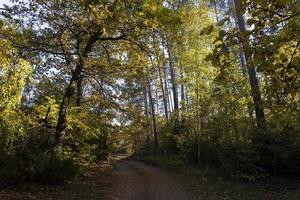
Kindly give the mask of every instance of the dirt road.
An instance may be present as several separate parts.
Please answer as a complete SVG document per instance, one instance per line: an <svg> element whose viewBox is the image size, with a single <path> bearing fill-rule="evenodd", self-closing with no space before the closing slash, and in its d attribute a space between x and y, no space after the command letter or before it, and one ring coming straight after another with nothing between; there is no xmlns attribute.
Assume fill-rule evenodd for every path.
<svg viewBox="0 0 300 200"><path fill-rule="evenodd" d="M114 200L187 200L192 199L187 196L187 194L179 180L169 173L154 166L148 165L141 162L129 160L119 160L117 163L117 183L114 189L114 193L111 199Z"/></svg>

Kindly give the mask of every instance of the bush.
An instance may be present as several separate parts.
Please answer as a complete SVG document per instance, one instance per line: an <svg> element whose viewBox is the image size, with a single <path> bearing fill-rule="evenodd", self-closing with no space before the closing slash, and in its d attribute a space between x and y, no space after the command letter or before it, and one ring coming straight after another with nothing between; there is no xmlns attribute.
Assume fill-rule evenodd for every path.
<svg viewBox="0 0 300 200"><path fill-rule="evenodd" d="M0 185L3 185L7 183L12 184L13 184L17 183L20 179L24 179L24 178L20 172L20 168L18 165L19 163L15 156L2 151L0 154Z"/></svg>
<svg viewBox="0 0 300 200"><path fill-rule="evenodd" d="M217 169L225 175L235 176L239 176L249 180L254 180L264 178L271 175L300 175L300 135L296 128L287 127L279 129L269 128L266 133L262 132L255 128L249 129L247 133L244 133L242 139L238 141L229 137L231 135L214 134L210 132L206 135L220 135L217 137L207 137L203 134L200 146L201 150L201 163L202 167L210 167ZM197 159L197 152L198 148L196 134L182 134L177 137L177 146L178 150L177 154L191 163L196 163ZM161 147L166 148L166 150L175 148L169 146L171 140L168 138L174 138L165 133L161 133L160 138Z"/></svg>
<svg viewBox="0 0 300 200"><path fill-rule="evenodd" d="M73 157L64 157L53 150L53 141L54 139L53 130L42 127L31 128L24 138L16 138L11 142L11 146L8 150L3 148L0 151L0 180L1 184L16 184L25 181L41 181L54 182L58 181L69 180L76 176L80 172L80 168L72 158Z"/></svg>
<svg viewBox="0 0 300 200"><path fill-rule="evenodd" d="M54 154L44 167L37 175L36 173L35 179L36 181L40 181L50 183L55 183L73 179L75 177L80 174L80 166L74 162L75 161L69 158L67 159L62 159L57 157Z"/></svg>
<svg viewBox="0 0 300 200"><path fill-rule="evenodd" d="M267 134L258 134L254 135L252 144L255 148L255 153L260 156L261 160L257 163L266 171L271 174L278 175L300 175L300 135L295 131L289 131L269 129Z"/></svg>
<svg viewBox="0 0 300 200"><path fill-rule="evenodd" d="M177 146L178 147L180 156L184 159L192 163L197 163L197 153L198 149L197 144L197 138L195 135L191 135L183 134L185 135L181 135L178 137Z"/></svg>
<svg viewBox="0 0 300 200"><path fill-rule="evenodd" d="M172 132L173 129L171 124L166 124L159 130L159 134L158 141L159 150L166 154L173 153L178 153L177 143L177 139L175 135Z"/></svg>

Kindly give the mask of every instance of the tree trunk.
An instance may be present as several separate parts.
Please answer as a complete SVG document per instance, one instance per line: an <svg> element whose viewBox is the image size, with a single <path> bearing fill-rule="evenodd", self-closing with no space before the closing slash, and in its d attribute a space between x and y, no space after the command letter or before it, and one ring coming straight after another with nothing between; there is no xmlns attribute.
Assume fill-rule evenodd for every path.
<svg viewBox="0 0 300 200"><path fill-rule="evenodd" d="M164 76L163 81L164 79L165 90L166 94L165 95L166 97L169 110L167 111L169 111L168 114L172 112L172 108L170 99L170 95L168 83L168 77L166 71L167 70L165 66L163 69L163 74Z"/></svg>
<svg viewBox="0 0 300 200"><path fill-rule="evenodd" d="M185 101L185 95L184 86L185 85L181 84L181 101Z"/></svg>
<svg viewBox="0 0 300 200"><path fill-rule="evenodd" d="M164 108L166 121L168 121L168 105L167 101L166 94L164 86L163 79L161 74L161 70L159 65L157 65L158 73L159 74L160 86L162 93Z"/></svg>
<svg viewBox="0 0 300 200"><path fill-rule="evenodd" d="M65 133L66 126L67 126L66 122L66 118L69 106L70 106L71 99L74 93L76 87L76 83L78 80L82 70L82 66L77 66L77 68L73 74L73 75L67 88L59 109L59 114L56 127L56 145L62 145L63 138Z"/></svg>
<svg viewBox="0 0 300 200"><path fill-rule="evenodd" d="M158 41L155 33L154 32L152 36L153 38L153 43L155 52L156 62L157 62L156 65L158 72L159 79L160 83L159 87L160 87L162 94L164 109L166 121L168 121L168 105L166 95L167 91L166 90L166 86L164 86L164 84L161 69L160 52L161 51L157 44L159 43Z"/></svg>
<svg viewBox="0 0 300 200"><path fill-rule="evenodd" d="M189 109L189 89L188 85L186 85L185 96L185 98L187 110Z"/></svg>
<svg viewBox="0 0 300 200"><path fill-rule="evenodd" d="M182 63L179 59L178 61L180 69L180 77L181 81L180 88L181 101L183 104L185 100L185 96L184 83L183 81L184 77L184 71ZM179 50L178 53L179 55Z"/></svg>
<svg viewBox="0 0 300 200"><path fill-rule="evenodd" d="M243 46L241 42L239 42L239 61L243 75L243 76L247 77L247 73L246 62L244 53L243 48ZM252 123L254 124L255 123L253 117L253 113L252 115L253 111L251 109L250 103L248 101L247 106L248 114L250 118ZM239 27L237 21L237 16L236 12L234 12L235 24L235 25L237 28ZM234 9L234 7L235 6L233 0L229 1ZM249 99L249 95L247 94L245 95L246 99Z"/></svg>
<svg viewBox="0 0 300 200"><path fill-rule="evenodd" d="M158 148L158 142L157 133L156 120L155 109L154 105L155 106L153 101L151 87L150 79L147 71L147 83L148 89L149 103L150 103L152 119L153 129L154 144L155 152Z"/></svg>
<svg viewBox="0 0 300 200"><path fill-rule="evenodd" d="M202 164L201 159L201 142L202 138L201 131L201 124L200 115L199 111L200 107L199 103L200 99L199 95L198 80L198 76L196 79L197 86L196 91L196 129L197 145L197 159L198 165L200 168Z"/></svg>
<svg viewBox="0 0 300 200"><path fill-rule="evenodd" d="M81 74L77 82L77 95L76 104L79 108L80 107L82 102L83 88L83 77Z"/></svg>
<svg viewBox="0 0 300 200"><path fill-rule="evenodd" d="M63 141L64 136L67 123L66 116L67 118L67 112L71 102L71 98L73 97L78 82L81 78L86 59L88 58L88 55L92 49L94 44L98 41L98 37L100 36L100 33L95 33L94 35L89 38L82 52L78 49L77 48L78 54L78 59L76 67L72 74L72 76L61 103L59 111L59 114L56 127L56 136L55 145L61 146Z"/></svg>
<svg viewBox="0 0 300 200"><path fill-rule="evenodd" d="M179 133L179 123L178 108L179 110L178 95L176 79L176 75L174 67L173 60L170 43L169 43L168 39L166 40L168 56L169 62L170 72L172 87L173 96L174 106L174 112L175 120L174 129L174 133L177 134Z"/></svg>
<svg viewBox="0 0 300 200"><path fill-rule="evenodd" d="M159 90L155 89L155 96L156 102L155 100L157 114L160 115L159 104L158 91Z"/></svg>
<svg viewBox="0 0 300 200"><path fill-rule="evenodd" d="M243 13L241 7L240 0L234 0L235 9L237 21L238 26L240 34L240 41L244 52L247 69L250 83L252 96L254 102L257 125L260 129L265 130L266 128L266 121L262 103L261 95L259 87L258 79L256 75L256 71L251 60L251 54L249 38L246 34L247 34L244 17L243 18Z"/></svg>
<svg viewBox="0 0 300 200"><path fill-rule="evenodd" d="M144 101L144 115L147 116L148 116L149 112L148 111L148 101L147 88L147 84L149 83L146 83L143 91Z"/></svg>
<svg viewBox="0 0 300 200"><path fill-rule="evenodd" d="M174 107L174 111L177 111L179 107L178 100L178 95L176 79L176 75L174 67L173 59L171 51L171 47L168 40L167 41L167 49L169 61L170 73L171 77L172 89L173 93Z"/></svg>

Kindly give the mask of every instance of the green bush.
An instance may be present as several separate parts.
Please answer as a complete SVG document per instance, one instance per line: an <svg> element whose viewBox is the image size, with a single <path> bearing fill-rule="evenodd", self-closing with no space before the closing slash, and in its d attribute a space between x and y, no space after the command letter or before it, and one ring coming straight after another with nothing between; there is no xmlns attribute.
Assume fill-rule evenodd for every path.
<svg viewBox="0 0 300 200"><path fill-rule="evenodd" d="M262 132L254 127L247 129L247 132L239 133L241 138L239 141L235 140L232 136L222 132L202 134L201 142L200 146L201 150L201 165L205 168L207 167L217 169L225 175L237 176L242 177L248 180L254 180L264 178L271 175L300 175L300 135L298 129L296 128L280 126L281 128L270 127L266 132ZM169 130L165 128L166 132L160 132L160 147L166 152L175 153L188 162L196 164L198 151L197 136L194 134L182 134L175 136L170 134ZM174 149L173 145L176 141L177 148L178 151L169 151Z"/></svg>
<svg viewBox="0 0 300 200"><path fill-rule="evenodd" d="M173 129L171 124L165 124L159 131L158 143L159 149L160 151L166 154L173 153L178 153L177 142L177 138L172 132Z"/></svg>
<svg viewBox="0 0 300 200"><path fill-rule="evenodd" d="M53 141L54 139L53 130L42 127L38 127L28 130L27 134L22 138L16 138L12 141L10 141L10 148L6 149L2 147L0 151L0 180L1 184L16 184L25 181L44 181L51 182L69 180L76 176L80 172L80 168L78 164L76 164L75 160L70 157L62 156L53 150Z"/></svg>
<svg viewBox="0 0 300 200"><path fill-rule="evenodd" d="M193 135L191 135L183 134L178 137L177 146L178 147L180 156L184 159L192 163L197 163L197 153L198 149L197 144L197 136Z"/></svg>
<svg viewBox="0 0 300 200"><path fill-rule="evenodd" d="M296 175L300 175L300 134L295 130L287 131L284 129L281 130L269 129L267 134L258 134L254 135L252 143L255 148L255 153L260 156L261 159L256 163L259 165L266 171L271 174L278 175L289 175L287 174Z"/></svg>
<svg viewBox="0 0 300 200"><path fill-rule="evenodd" d="M75 177L80 174L80 166L74 162L75 161L69 158L67 159L61 159L54 155L51 158L44 167L37 175L36 173L35 179L36 181L40 181L50 183L55 183L73 179Z"/></svg>

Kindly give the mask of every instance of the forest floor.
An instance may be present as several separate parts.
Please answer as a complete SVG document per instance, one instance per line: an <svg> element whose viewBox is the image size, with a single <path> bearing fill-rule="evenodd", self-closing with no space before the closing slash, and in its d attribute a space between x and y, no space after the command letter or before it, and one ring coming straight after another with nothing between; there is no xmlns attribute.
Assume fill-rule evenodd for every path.
<svg viewBox="0 0 300 200"><path fill-rule="evenodd" d="M104 162L93 167L91 171L71 182L59 185L24 184L23 187L0 189L0 200L98 200L190 200L283 200L300 200L300 180L295 178L291 179L275 177L269 178L265 181L252 182L252 183L225 178L217 174L209 174L204 172L189 165L183 166L172 157L156 156L154 157L144 157L143 162L123 157L115 157L112 162Z"/></svg>
<svg viewBox="0 0 300 200"><path fill-rule="evenodd" d="M65 183L55 185L31 183L25 183L16 187L5 188L3 189L0 188L0 200L104 200L108 199L105 195L113 192L109 189L111 189L113 184L116 182L115 177L115 171L113 167L110 163L106 162L102 162L92 167L92 169L87 173L86 173L72 181Z"/></svg>
<svg viewBox="0 0 300 200"><path fill-rule="evenodd" d="M24 184L15 188L0 189L0 200L98 200L96 199L103 200L192 200L193 198L187 194L181 178L173 171L164 169L138 161L127 159L125 156L113 157L113 162L105 162L97 165L88 173L71 182L57 185Z"/></svg>
<svg viewBox="0 0 300 200"><path fill-rule="evenodd" d="M136 157L138 159L149 164L154 165L160 168L168 169L178 174L182 179L182 185L183 183L187 192L194 195L193 200L300 200L300 179L296 177L267 177L263 180L249 181L244 180L239 176L235 177L231 177L217 170L209 169L199 169L198 167L182 161L176 157L160 155L158 156L149 156Z"/></svg>

